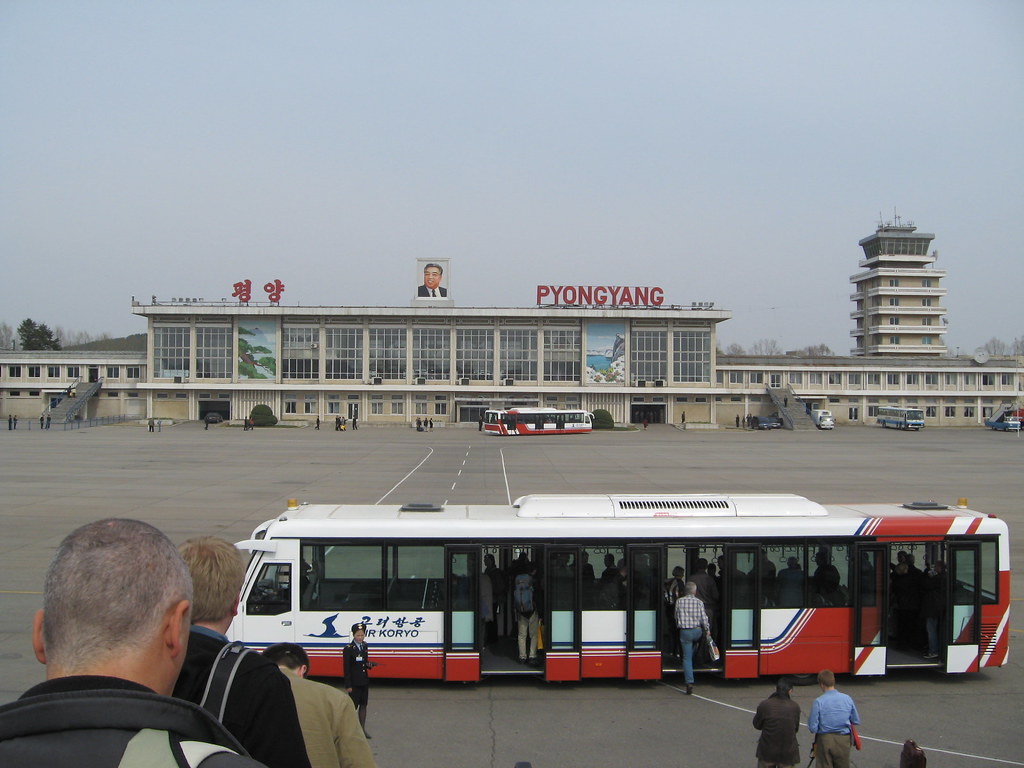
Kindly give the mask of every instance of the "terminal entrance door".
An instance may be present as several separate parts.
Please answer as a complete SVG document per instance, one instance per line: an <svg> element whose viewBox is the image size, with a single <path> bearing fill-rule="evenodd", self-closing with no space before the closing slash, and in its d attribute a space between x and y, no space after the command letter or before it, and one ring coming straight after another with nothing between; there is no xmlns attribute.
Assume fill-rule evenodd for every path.
<svg viewBox="0 0 1024 768"><path fill-rule="evenodd" d="M666 407L664 403L632 403L630 421L635 424L642 424L645 420L650 424L658 424L665 423L666 419Z"/></svg>

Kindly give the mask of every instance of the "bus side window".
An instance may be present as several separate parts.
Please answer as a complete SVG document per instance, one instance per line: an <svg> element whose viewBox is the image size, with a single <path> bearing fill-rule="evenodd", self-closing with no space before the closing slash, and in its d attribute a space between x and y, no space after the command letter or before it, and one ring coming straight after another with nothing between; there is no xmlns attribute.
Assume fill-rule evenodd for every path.
<svg viewBox="0 0 1024 768"><path fill-rule="evenodd" d="M291 610L291 591L290 564L276 563L268 563L263 566L246 602L246 610L249 615L259 615L270 616L282 614Z"/></svg>

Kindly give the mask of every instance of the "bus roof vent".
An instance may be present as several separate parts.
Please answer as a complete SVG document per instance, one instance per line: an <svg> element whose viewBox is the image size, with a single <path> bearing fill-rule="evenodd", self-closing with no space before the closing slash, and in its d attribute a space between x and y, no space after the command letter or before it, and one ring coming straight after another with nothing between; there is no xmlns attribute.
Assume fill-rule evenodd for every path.
<svg viewBox="0 0 1024 768"><path fill-rule="evenodd" d="M803 517L828 515L824 507L801 496L789 494L732 495L714 494L668 494L574 495L539 494L520 497L514 502L519 517L542 518L624 518L631 519L669 517L683 518L704 517Z"/></svg>
<svg viewBox="0 0 1024 768"><path fill-rule="evenodd" d="M926 501L915 501L901 505L905 508L915 510L947 510L949 509L948 505L941 504L932 500Z"/></svg>
<svg viewBox="0 0 1024 768"><path fill-rule="evenodd" d="M443 506L432 503L413 502L415 503L407 503L403 504L399 511L402 512L417 512L421 513L440 512L444 510Z"/></svg>
<svg viewBox="0 0 1024 768"><path fill-rule="evenodd" d="M735 509L730 499L718 496L708 496L686 497L672 496L670 497L646 497L632 498L615 497L613 500L616 506L616 517L688 516L735 516Z"/></svg>

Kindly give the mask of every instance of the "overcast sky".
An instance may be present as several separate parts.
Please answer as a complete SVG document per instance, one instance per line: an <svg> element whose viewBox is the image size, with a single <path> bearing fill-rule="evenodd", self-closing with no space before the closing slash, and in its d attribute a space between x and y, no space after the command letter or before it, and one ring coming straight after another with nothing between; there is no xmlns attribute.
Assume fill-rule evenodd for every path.
<svg viewBox="0 0 1024 768"><path fill-rule="evenodd" d="M0 231L4 284L0 320L15 327L24 317L73 330L119 335L145 331L145 321L130 314L131 296L227 298L237 280L252 279L256 300L269 279L285 282L282 305L410 305L417 258L451 258L450 285L458 306L533 306L537 284L662 286L668 303L711 301L734 316L719 327L721 346L772 338L787 350L823 342L842 355L851 350L851 275L860 271L858 241L895 213L933 234L948 293L949 346L967 353L990 338L1024 337L1019 238L1024 206L1024 3L1015 0L626 2L256 2L135 2L4 0L0 3Z"/></svg>

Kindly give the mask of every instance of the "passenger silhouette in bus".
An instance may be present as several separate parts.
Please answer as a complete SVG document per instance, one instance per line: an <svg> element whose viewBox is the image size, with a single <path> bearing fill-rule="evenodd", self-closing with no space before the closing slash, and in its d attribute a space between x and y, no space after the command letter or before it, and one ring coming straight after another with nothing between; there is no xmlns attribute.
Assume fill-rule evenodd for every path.
<svg viewBox="0 0 1024 768"><path fill-rule="evenodd" d="M776 579L778 600L778 607L801 607L803 603L804 584L805 576L804 572L797 557L792 556L787 559L787 567L779 572Z"/></svg>

